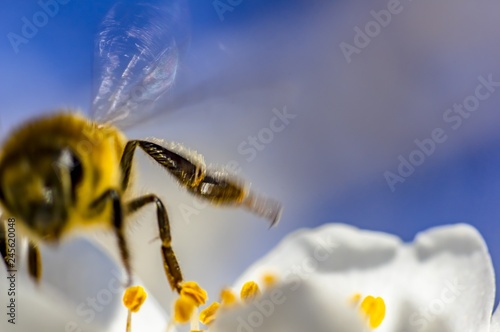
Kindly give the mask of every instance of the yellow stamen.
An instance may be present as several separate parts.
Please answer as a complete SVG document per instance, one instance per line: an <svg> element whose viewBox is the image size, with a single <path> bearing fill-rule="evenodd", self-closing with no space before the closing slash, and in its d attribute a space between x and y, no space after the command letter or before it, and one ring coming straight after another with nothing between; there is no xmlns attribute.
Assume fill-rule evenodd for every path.
<svg viewBox="0 0 500 332"><path fill-rule="evenodd" d="M262 277L262 281L265 287L268 288L274 286L278 282L278 278L276 274L269 272L267 273L265 273Z"/></svg>
<svg viewBox="0 0 500 332"><path fill-rule="evenodd" d="M227 306L231 306L237 303L238 300L236 294L230 289L228 288L226 288L222 290L220 296L222 306L229 307Z"/></svg>
<svg viewBox="0 0 500 332"><path fill-rule="evenodd" d="M138 312L145 301L147 297L147 294L142 286L131 286L126 289L124 293L122 301L124 305L128 310L126 325L126 332L131 332L131 326L132 312Z"/></svg>
<svg viewBox="0 0 500 332"><path fill-rule="evenodd" d="M147 297L147 294L142 286L132 286L128 288L125 291L123 298L123 302L126 308L130 310L132 312L138 312L145 301Z"/></svg>
<svg viewBox="0 0 500 332"><path fill-rule="evenodd" d="M240 295L241 299L246 303L250 302L257 297L260 293L259 287L255 282L251 281L249 281L244 284L241 290Z"/></svg>
<svg viewBox="0 0 500 332"><path fill-rule="evenodd" d="M197 307L197 304L193 298L189 296L183 296L181 295L176 301L174 305L174 319L177 323L181 323L181 324L189 322L194 312Z"/></svg>
<svg viewBox="0 0 500 332"><path fill-rule="evenodd" d="M215 320L216 316L217 313L220 307L220 305L218 302L214 302L209 306L202 311L201 312L199 318L202 323L206 325L210 324L211 323Z"/></svg>
<svg viewBox="0 0 500 332"><path fill-rule="evenodd" d="M369 323L369 326L373 329L377 328L381 324L385 317L386 309L384 300L380 297L366 296L360 305L360 309L367 318Z"/></svg>
<svg viewBox="0 0 500 332"><path fill-rule="evenodd" d="M196 282L192 281L187 281L189 282L184 282L181 287L181 291L180 293L181 297L191 297L198 307L203 304L208 300L207 292L199 286Z"/></svg>

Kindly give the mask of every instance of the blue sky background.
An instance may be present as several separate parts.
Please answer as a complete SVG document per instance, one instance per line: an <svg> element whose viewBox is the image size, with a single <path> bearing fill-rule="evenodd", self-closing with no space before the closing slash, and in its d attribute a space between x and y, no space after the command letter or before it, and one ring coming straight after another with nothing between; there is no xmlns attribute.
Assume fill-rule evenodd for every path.
<svg viewBox="0 0 500 332"><path fill-rule="evenodd" d="M494 15L500 5L482 1L471 5L465 0L434 3L430 1L401 2L403 10L348 64L339 47L341 42L353 43L355 26L363 26L372 19L369 11L387 8L387 1L352 4L346 1L243 1L220 20L211 1L191 1L191 43L180 68L178 84L172 94L176 111L166 113L127 132L132 136L152 135L183 142L203 153L207 160L222 164L230 160L238 160L244 177L251 180L255 188L283 201L285 209L281 225L266 234L261 222L243 213L208 211L209 217L217 220L209 227L203 214L195 217L194 224L178 226L179 237L200 236L215 229L223 235L204 238L203 246L224 247L213 256L224 261L213 263L214 270L228 268L217 275L229 284L247 266L270 249L287 233L301 227L313 227L329 222L341 222L369 229L393 233L410 242L418 232L437 225L465 222L474 225L486 239L497 274L500 270L500 137L500 91L494 92L455 132L442 118L445 111L474 92L480 75L500 81L500 49L495 32L500 26ZM30 117L64 105L88 109L91 97L93 38L99 22L113 1L70 1L25 45L21 45L18 53L14 52L6 35L20 30L23 18L41 10L36 2L6 0L0 17L0 113L2 137L15 125ZM416 148L414 140L428 138L434 128L443 128L449 137L392 193L383 176L385 171L396 171L399 155L406 157ZM284 109L298 116L250 162L236 149L239 144L268 125L272 108ZM170 192L151 175L161 176L161 171L151 171L143 186L172 197L178 195L175 188ZM187 269L195 275L207 267L200 260L210 260L199 247L202 258ZM229 247L240 254L237 259L218 255ZM183 93L188 96L176 104L175 98ZM239 218L240 229L228 220ZM209 280L209 287L216 288L216 280Z"/></svg>

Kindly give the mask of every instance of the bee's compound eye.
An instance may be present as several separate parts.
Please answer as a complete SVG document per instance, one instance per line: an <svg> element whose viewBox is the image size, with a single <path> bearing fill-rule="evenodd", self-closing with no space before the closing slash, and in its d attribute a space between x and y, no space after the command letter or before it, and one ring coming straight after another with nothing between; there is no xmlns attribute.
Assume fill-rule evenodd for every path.
<svg viewBox="0 0 500 332"><path fill-rule="evenodd" d="M68 170L70 175L72 185L73 189L82 179L83 174L83 170L81 160L77 157L75 153L68 148L62 149L62 151L58 159L58 164Z"/></svg>
<svg viewBox="0 0 500 332"><path fill-rule="evenodd" d="M77 184L81 182L83 174L83 170L81 162L73 153L72 155L73 165L70 169L70 175L73 187L77 185Z"/></svg>
<svg viewBox="0 0 500 332"><path fill-rule="evenodd" d="M2 188L0 185L0 200L1 202L5 202L5 196Z"/></svg>

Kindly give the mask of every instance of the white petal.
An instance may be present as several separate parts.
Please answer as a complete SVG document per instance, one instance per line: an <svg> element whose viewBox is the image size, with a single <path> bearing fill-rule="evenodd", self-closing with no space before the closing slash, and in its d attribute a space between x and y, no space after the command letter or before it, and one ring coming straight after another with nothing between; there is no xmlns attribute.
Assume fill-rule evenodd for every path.
<svg viewBox="0 0 500 332"><path fill-rule="evenodd" d="M216 332L282 332L308 331L321 332L365 332L365 327L356 309L341 304L337 301L330 301L320 289L314 285L306 282L297 288L293 282L288 282L270 290L251 304L240 308L233 308L221 313L209 330Z"/></svg>
<svg viewBox="0 0 500 332"><path fill-rule="evenodd" d="M84 239L75 239L62 244L57 248L42 247L43 272L41 283L38 288L27 274L25 260L18 261L18 268L15 274L16 280L16 292L15 296L16 310L16 330L23 331L61 331L72 332L125 331L127 311L122 304L122 297L124 289L123 282L125 278L119 267L102 251ZM167 316L153 297L149 296L140 312L133 315L133 323L134 331L163 331L166 325ZM0 266L0 292L6 295L9 284L4 266ZM5 318L7 309L1 312L4 318L0 319L0 331L8 331L13 330L13 326ZM2 295L0 305L4 308L11 299ZM142 284L141 280L135 279L136 284Z"/></svg>
<svg viewBox="0 0 500 332"><path fill-rule="evenodd" d="M329 299L332 307L345 306L348 298L355 293L384 297L387 308L386 318L377 331L440 331L488 331L494 296L494 278L492 264L483 240L475 229L467 225L442 226L417 235L414 244L403 244L397 237L377 232L361 231L349 226L334 224L310 231L302 230L291 235L269 254L249 269L237 283L238 287L245 281L258 280L264 272L276 271L286 282L319 292ZM296 298L291 296L288 305L307 312L306 302L318 300L307 292ZM325 319L330 318L330 327L339 319L325 308L323 314ZM273 315L272 320L285 320L289 315Z"/></svg>
<svg viewBox="0 0 500 332"><path fill-rule="evenodd" d="M497 308L499 308L498 305L492 317L490 331L492 332L496 332L500 331L500 310Z"/></svg>
<svg viewBox="0 0 500 332"><path fill-rule="evenodd" d="M432 316L442 318L449 331L489 331L495 293L494 271L490 257L483 239L476 229L468 225L458 225L446 227L438 227L421 234L416 238L413 250L416 260L415 274L412 283L415 289L411 294L418 297L420 303L424 305L431 318L425 320L432 326ZM419 313L422 320L424 310L420 310Z"/></svg>

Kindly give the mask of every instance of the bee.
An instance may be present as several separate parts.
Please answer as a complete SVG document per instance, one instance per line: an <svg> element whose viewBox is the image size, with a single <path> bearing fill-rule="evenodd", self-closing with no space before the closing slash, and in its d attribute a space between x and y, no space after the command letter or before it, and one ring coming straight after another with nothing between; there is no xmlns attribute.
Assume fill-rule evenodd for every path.
<svg viewBox="0 0 500 332"><path fill-rule="evenodd" d="M181 31L186 24L183 20L186 9L183 1L151 0L132 4L126 1L115 4L105 17L96 40L97 86L90 116L86 117L72 110L64 110L29 121L13 131L0 148L0 203L2 215L17 218L20 233L28 239L28 272L38 283L42 274L42 260L38 247L39 243L53 244L82 229L111 229L116 238L121 260L127 275L126 286L132 285L132 272L128 242L125 231L128 218L137 211L152 204L155 208L165 274L172 289L180 292L183 275L172 246L172 237L167 209L161 199L154 193L134 197L131 188L135 168L134 159L136 150L142 150L191 194L214 205L240 207L269 220L272 226L280 219L281 207L279 202L251 192L245 183L221 170L212 169L204 164L203 158L179 145L155 139L127 139L121 128L154 113L159 100L170 90L175 80L180 58L186 39ZM6 226L0 223L0 252L7 264Z"/></svg>

